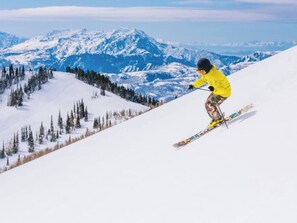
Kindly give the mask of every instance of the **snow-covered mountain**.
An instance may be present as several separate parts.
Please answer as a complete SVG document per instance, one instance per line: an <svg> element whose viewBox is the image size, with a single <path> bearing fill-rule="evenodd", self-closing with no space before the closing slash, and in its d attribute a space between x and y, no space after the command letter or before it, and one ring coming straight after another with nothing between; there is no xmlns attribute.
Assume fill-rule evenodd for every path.
<svg viewBox="0 0 297 223"><path fill-rule="evenodd" d="M10 47L14 45L16 45L23 42L27 40L26 38L18 37L14 35L9 34L4 32L0 32L0 49Z"/></svg>
<svg viewBox="0 0 297 223"><path fill-rule="evenodd" d="M229 123L229 129L220 127L178 151L171 147L173 143L204 128L210 122L203 105L209 93L198 90L135 118L46 156L0 175L0 199L1 221L8 223L37 223L64 222L79 223L84 222L93 223L97 222L162 223L166 222L175 223L185 222L190 223L228 223L232 222L241 223L251 222L256 223L278 223L282 222L293 223L297 222L297 180L296 119L289 115L296 107L297 71L297 46L248 67L229 76L232 87L232 96L222 104L221 109L228 114L249 103L254 103L254 109Z"/></svg>
<svg viewBox="0 0 297 223"><path fill-rule="evenodd" d="M118 29L111 32L95 31L89 31L85 30L58 30L51 32L46 35L32 38L22 43L0 51L0 52L6 65L8 60L14 64L25 64L30 67L37 68L40 66L65 71L67 66L74 67L79 67L85 70L92 70L106 74L115 82L119 84L128 86L140 93L153 96L164 101L168 101L186 92L189 81L193 81L197 76L195 70L196 63L201 57L206 57L227 75L237 71L255 62L266 58L274 54L273 52L256 52L243 57L221 55L203 50L197 50L181 47L156 40L140 30L134 29Z"/></svg>
<svg viewBox="0 0 297 223"><path fill-rule="evenodd" d="M157 68L158 66L167 65L173 62L177 62L189 66L194 66L198 58L207 57L215 61L220 66L228 65L238 59L238 57L224 56L204 51L197 51L184 48L179 48L172 45L161 43L157 41L140 30L118 29L111 32L96 31L89 31L85 30L60 30L51 32L46 35L32 38L27 41L4 50L1 53L5 58L15 64L21 63L29 66L36 67L43 65L49 68L55 68L58 70L65 70L67 66L74 67L75 66L99 72L112 73L116 73L146 70Z"/></svg>
<svg viewBox="0 0 297 223"><path fill-rule="evenodd" d="M10 46L16 45L23 42L27 40L26 38L18 37L14 35L3 32L0 32L0 52L5 48L12 47ZM1 52L0 54L0 65L3 66L8 66L11 62L7 60L3 54Z"/></svg>
<svg viewBox="0 0 297 223"><path fill-rule="evenodd" d="M221 67L221 69L226 75L230 75L232 73L236 72L253 64L257 62L261 61L278 53L278 51L268 52L255 51L254 53L242 57L236 61L232 63L227 66Z"/></svg>

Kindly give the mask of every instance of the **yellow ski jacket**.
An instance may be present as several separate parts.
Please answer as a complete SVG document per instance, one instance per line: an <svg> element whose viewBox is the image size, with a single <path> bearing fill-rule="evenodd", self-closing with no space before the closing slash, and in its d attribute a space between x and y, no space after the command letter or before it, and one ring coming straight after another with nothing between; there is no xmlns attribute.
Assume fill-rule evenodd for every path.
<svg viewBox="0 0 297 223"><path fill-rule="evenodd" d="M195 88L198 88L207 83L209 86L213 86L214 88L213 94L215 95L219 95L223 97L227 98L231 96L231 87L229 82L225 75L220 71L216 69L215 65L214 64L210 71L206 74L205 75L201 75L201 77L192 84Z"/></svg>

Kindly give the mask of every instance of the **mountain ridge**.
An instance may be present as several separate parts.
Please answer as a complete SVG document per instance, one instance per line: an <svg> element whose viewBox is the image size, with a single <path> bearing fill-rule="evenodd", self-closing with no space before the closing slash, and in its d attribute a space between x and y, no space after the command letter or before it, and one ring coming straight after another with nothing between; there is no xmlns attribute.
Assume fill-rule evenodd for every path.
<svg viewBox="0 0 297 223"><path fill-rule="evenodd" d="M237 71L254 63L275 54L274 52L256 52L243 57L233 56L227 56L203 50L195 50L165 43L157 40L151 37L141 30L135 29L116 29L109 32L105 32L101 30L96 31L64 29L62 30L54 30L43 36L34 37L22 43L0 50L2 57L2 63L25 64L33 70L43 66L61 71L65 71L67 67L78 67L82 69L103 73L112 78L115 83L128 85L127 84L129 78L131 88L145 95L155 95L159 99L166 101L172 100L178 95L185 93L189 81L193 81L197 76L195 71L196 63L202 56L207 58L227 75ZM135 80L133 72L138 72L138 76L143 76L143 82L139 79ZM178 83L183 83L184 87L182 89ZM171 71L175 73L170 74Z"/></svg>
<svg viewBox="0 0 297 223"><path fill-rule="evenodd" d="M220 65L226 65L227 61L221 62L220 55L204 51L198 51L182 48L178 48L158 41L144 33L143 31L135 29L118 29L110 32L79 30L71 30L70 29L53 31L44 36L34 37L22 43L4 50L1 52L6 59L14 63L19 63L36 66L43 63L43 65L49 68L54 68L62 70L67 66L74 66L70 63L66 64L61 60L67 61L67 57L75 57L78 62L80 55L89 55L95 58L101 56L101 57L108 56L111 58L110 65L119 73L122 71L136 71L148 69L161 65L165 65L175 61L190 66L195 66L197 59L202 56L207 56L214 59ZM100 72L111 72L107 69L100 69L93 63L91 67L85 67L85 69L91 69ZM231 63L239 57L226 56ZM117 66L118 58L122 59L123 63ZM80 63L80 67L84 68L83 63ZM148 64L152 64L148 68ZM143 63L138 61L144 61Z"/></svg>
<svg viewBox="0 0 297 223"><path fill-rule="evenodd" d="M10 47L14 45L16 45L23 42L27 40L27 38L19 37L8 33L2 32L0 32L0 49L2 48L6 48Z"/></svg>

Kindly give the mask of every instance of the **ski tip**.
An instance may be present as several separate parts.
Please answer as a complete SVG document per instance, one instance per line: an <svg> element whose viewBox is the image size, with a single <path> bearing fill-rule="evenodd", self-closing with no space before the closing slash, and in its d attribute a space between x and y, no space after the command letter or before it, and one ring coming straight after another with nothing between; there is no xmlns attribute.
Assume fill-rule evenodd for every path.
<svg viewBox="0 0 297 223"><path fill-rule="evenodd" d="M180 146L177 144L173 144L174 149L175 148L179 148Z"/></svg>
<svg viewBox="0 0 297 223"><path fill-rule="evenodd" d="M246 111L247 111L253 108L254 107L253 103L251 103L247 105L241 110Z"/></svg>
<svg viewBox="0 0 297 223"><path fill-rule="evenodd" d="M172 145L174 146L173 147L177 149L179 149L187 144L181 143L176 143Z"/></svg>

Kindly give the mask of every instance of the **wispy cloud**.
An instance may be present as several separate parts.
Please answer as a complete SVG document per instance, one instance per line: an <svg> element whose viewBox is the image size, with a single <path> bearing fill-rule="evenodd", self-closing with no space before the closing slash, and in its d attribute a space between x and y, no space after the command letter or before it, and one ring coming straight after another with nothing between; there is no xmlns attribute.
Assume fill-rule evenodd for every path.
<svg viewBox="0 0 297 223"><path fill-rule="evenodd" d="M117 7L119 8L111 7L89 7L67 6L57 6L55 7L25 8L14 10L0 10L0 20L49 20L78 19L82 18L106 21L118 21L141 22L189 21L265 21L276 20L277 18L273 14L244 10L208 10L191 8L169 7Z"/></svg>
<svg viewBox="0 0 297 223"><path fill-rule="evenodd" d="M297 1L295 0L234 0L237 2L248 3L261 4L265 4L282 5L297 5Z"/></svg>
<svg viewBox="0 0 297 223"><path fill-rule="evenodd" d="M173 2L172 3L184 5L191 4L198 4L211 3L214 1L210 0L179 0L178 2L178 0Z"/></svg>
<svg viewBox="0 0 297 223"><path fill-rule="evenodd" d="M213 0L176 0L176 1L172 3L183 4L202 4L204 3L211 4L214 6L219 3L222 4L243 3L259 4L276 5L297 5L297 1L295 0L223 0L219 1Z"/></svg>

